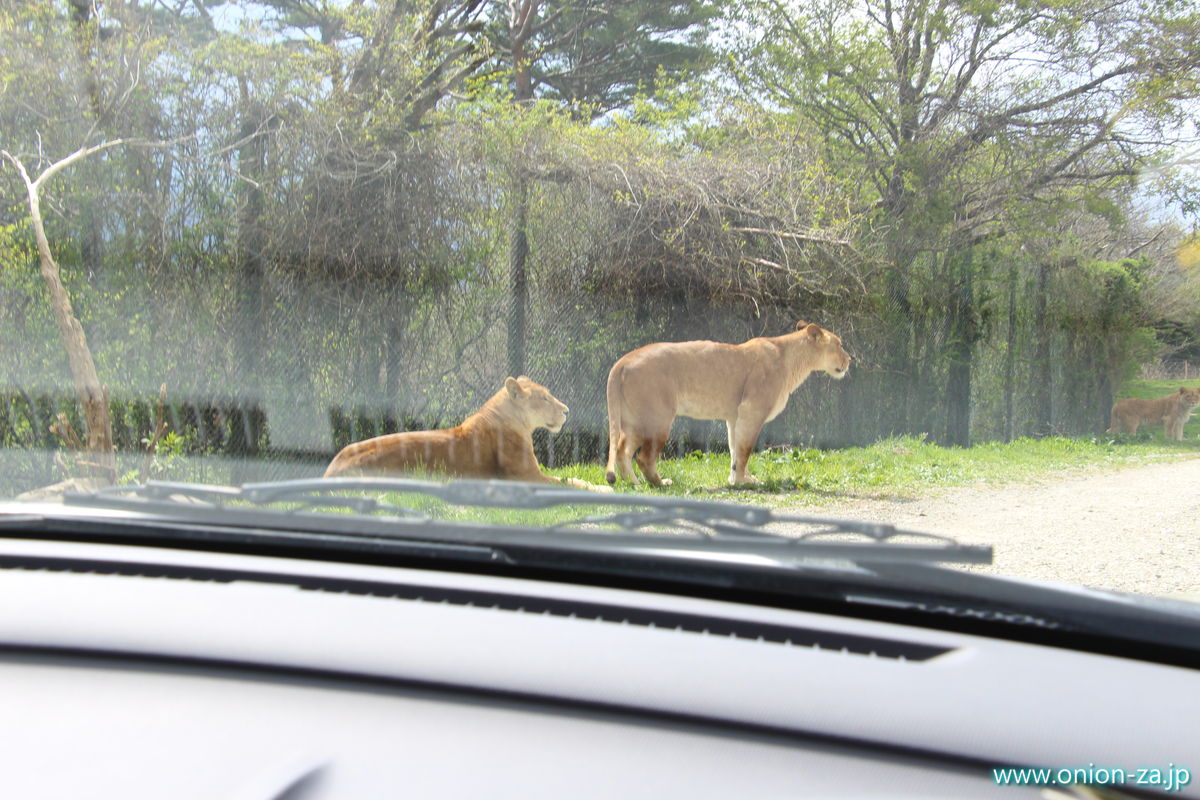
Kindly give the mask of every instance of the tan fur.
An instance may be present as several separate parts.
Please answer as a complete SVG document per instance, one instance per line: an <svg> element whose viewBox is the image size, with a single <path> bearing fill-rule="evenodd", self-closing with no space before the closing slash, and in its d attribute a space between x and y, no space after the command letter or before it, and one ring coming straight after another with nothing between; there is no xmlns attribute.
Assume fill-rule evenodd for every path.
<svg viewBox="0 0 1200 800"><path fill-rule="evenodd" d="M782 412L791 393L814 371L824 371L838 379L845 375L851 360L838 337L817 325L798 322L796 331L779 337L756 338L738 345L705 341L651 344L623 355L610 370L607 387L610 428L610 442L606 478L612 484L618 475L637 484L632 465L634 455L643 474L652 485L669 485L657 474L656 461L676 416L726 421L731 457L730 484L758 481L746 471L748 460L763 425Z"/></svg>
<svg viewBox="0 0 1200 800"><path fill-rule="evenodd" d="M1195 408L1200 405L1200 389L1180 388L1177 392L1162 398L1152 399L1128 398L1117 401L1113 406L1111 412L1111 423L1108 433L1135 433L1141 424L1153 425L1163 423L1165 436L1168 440L1183 441L1183 428Z"/></svg>
<svg viewBox="0 0 1200 800"><path fill-rule="evenodd" d="M337 454L325 472L325 477L352 475L382 475L424 470L474 478L493 478L544 483L562 483L561 479L542 473L533 449L532 431L543 426L555 434L563 427L569 409L545 388L524 376L507 378L504 386L477 411L456 427L447 430L406 432L386 435L348 445ZM607 491L610 487L597 487L576 479L567 479L571 486Z"/></svg>

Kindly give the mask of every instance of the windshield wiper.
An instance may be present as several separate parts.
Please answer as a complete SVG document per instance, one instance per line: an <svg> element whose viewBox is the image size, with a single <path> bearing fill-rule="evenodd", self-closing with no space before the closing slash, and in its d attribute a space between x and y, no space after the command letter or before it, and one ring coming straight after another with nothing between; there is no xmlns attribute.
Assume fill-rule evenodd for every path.
<svg viewBox="0 0 1200 800"><path fill-rule="evenodd" d="M986 564L992 562L992 548L869 522L782 513L763 507L664 495L604 494L537 484L463 480L447 483L398 478L337 478L249 484L239 487L160 482L64 496L66 506L122 510L120 516L57 517L51 510L9 519L24 530L44 522L58 536L65 528L90 538L238 549L263 556L278 553L356 559L368 554L372 564L381 556L482 564L514 575L570 575L571 579L716 597L819 608L850 609L869 618L909 620L913 613L932 627L972 631L976 625L998 625L1017 638L1054 644L1070 633L1080 648L1123 653L1129 641L1167 663L1184 663L1198 646L1195 615L1155 608L1095 592L1077 592L940 567L943 562ZM518 511L581 507L606 510L545 525L476 522L435 518L433 514L362 495L363 491L437 499L451 505Z"/></svg>
<svg viewBox="0 0 1200 800"><path fill-rule="evenodd" d="M63 500L66 505L109 508L163 515L197 524L217 523L277 529L281 527L325 533L444 541L495 546L508 544L558 549L602 549L606 552L686 552L761 557L781 561L843 560L853 562L992 563L991 547L961 544L947 537L898 529L891 525L825 517L777 513L765 507L681 497L599 493L544 485L500 481L460 480L447 483L403 478L323 478L250 484L239 487L160 482L137 486L110 487L91 494L68 493ZM617 507L623 510L610 514L594 514L543 526L439 520L422 511L347 492L366 491L432 497L454 506L515 510L543 510L566 506ZM803 526L809 530L787 532L767 530L767 525ZM892 541L916 538L920 543Z"/></svg>

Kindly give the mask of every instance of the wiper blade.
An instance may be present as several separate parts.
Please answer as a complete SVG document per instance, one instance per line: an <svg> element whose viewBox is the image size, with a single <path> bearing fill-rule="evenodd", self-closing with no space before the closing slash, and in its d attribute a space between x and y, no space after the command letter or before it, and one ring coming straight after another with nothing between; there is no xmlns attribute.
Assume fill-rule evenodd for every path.
<svg viewBox="0 0 1200 800"><path fill-rule="evenodd" d="M126 508L130 503L149 508L176 507L181 503L191 503L198 507L230 507L236 505L263 505L285 501L302 509L332 508L349 510L359 514L385 514L422 520L428 519L428 515L415 510L384 503L372 497L335 495L326 490L296 493L281 493L278 497L266 493L261 496L253 491L254 486L272 486L272 484L248 484L241 487L173 482L160 482L152 481L142 485L111 486L89 494L66 493L63 501L74 506L91 499L97 505Z"/></svg>
<svg viewBox="0 0 1200 800"><path fill-rule="evenodd" d="M541 510L569 505L612 506L637 506L645 508L684 508L709 509L749 524L761 524L772 511L761 507L677 497L618 494L605 494L555 485L496 480L457 480L444 483L424 480L400 478L321 478L247 484L240 488L245 498L258 503L277 502L324 495L332 491L362 490L420 494L434 497L455 505L523 510Z"/></svg>
<svg viewBox="0 0 1200 800"><path fill-rule="evenodd" d="M898 529L891 525L825 517L777 513L765 507L681 497L598 493L549 485L501 481L461 480L446 483L406 478L323 478L249 484L239 487L160 482L137 486L108 487L92 494L66 494L65 504L183 515L196 522L210 521L213 510L242 524L275 527L285 524L306 529L405 538L429 538L494 545L515 544L562 549L603 549L609 552L687 551L714 554L760 556L792 563L821 560L992 563L991 547L961 544L947 537ZM365 491L428 496L456 506L519 510L542 510L565 506L620 507L618 513L587 516L546 526L487 524L440 520L420 511L345 492ZM804 526L815 530L783 532L766 529L768 525ZM917 538L921 544L893 542L896 538ZM325 508L349 513L314 513Z"/></svg>
<svg viewBox="0 0 1200 800"><path fill-rule="evenodd" d="M888 523L867 522L833 517L789 514L779 514L767 508L738 506L734 504L707 503L697 506L677 506L670 504L652 510L620 512L616 514L586 517L554 526L560 529L579 524L609 524L630 530L675 523L691 523L698 526L697 531L706 535L763 537L793 541L809 541L839 535L856 534L880 543L899 537L912 537L948 545L958 545L955 539L940 535L900 529ZM790 524L794 525L817 526L818 530L793 535L761 529L768 524Z"/></svg>

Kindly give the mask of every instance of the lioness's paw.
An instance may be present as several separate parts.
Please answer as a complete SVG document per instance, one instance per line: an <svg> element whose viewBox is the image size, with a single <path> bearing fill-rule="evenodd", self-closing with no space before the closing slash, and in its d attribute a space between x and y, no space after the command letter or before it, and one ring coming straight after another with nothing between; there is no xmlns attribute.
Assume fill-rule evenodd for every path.
<svg viewBox="0 0 1200 800"><path fill-rule="evenodd" d="M672 479L667 478L663 478L660 485L666 487L670 487L673 483Z"/></svg>
<svg viewBox="0 0 1200 800"><path fill-rule="evenodd" d="M574 488L583 489L601 493L613 493L614 489L610 486L593 484L578 478L566 478L564 483Z"/></svg>

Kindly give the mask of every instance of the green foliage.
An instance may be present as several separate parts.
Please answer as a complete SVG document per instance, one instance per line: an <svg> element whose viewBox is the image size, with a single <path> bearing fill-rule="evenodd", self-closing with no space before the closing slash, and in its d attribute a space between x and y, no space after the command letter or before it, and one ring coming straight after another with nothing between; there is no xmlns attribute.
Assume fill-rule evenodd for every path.
<svg viewBox="0 0 1200 800"><path fill-rule="evenodd" d="M720 12L719 4L710 0L611 0L601 4L580 0L568 0L543 7L522 50L528 54L533 96L566 108L578 119L595 119L677 85L706 67L713 56L707 34ZM500 77L504 86L512 86L514 35L511 25L514 5L507 2L491 4L492 19L487 31L495 64L489 74Z"/></svg>
<svg viewBox="0 0 1200 800"><path fill-rule="evenodd" d="M1091 261L1061 273L1059 291L1055 292L1056 307L1060 324L1076 330L1102 334L1127 331L1146 324L1148 313L1146 294L1149 264L1145 259L1125 259L1117 262Z"/></svg>

